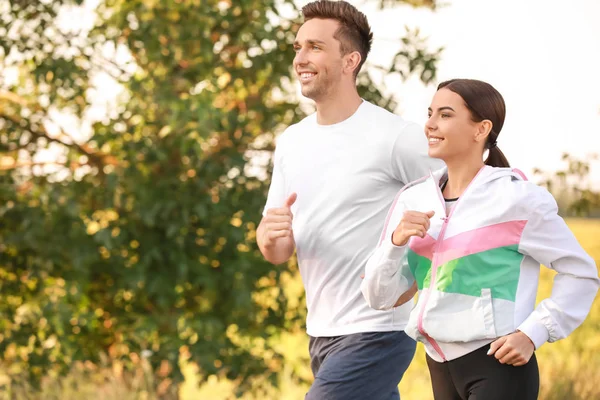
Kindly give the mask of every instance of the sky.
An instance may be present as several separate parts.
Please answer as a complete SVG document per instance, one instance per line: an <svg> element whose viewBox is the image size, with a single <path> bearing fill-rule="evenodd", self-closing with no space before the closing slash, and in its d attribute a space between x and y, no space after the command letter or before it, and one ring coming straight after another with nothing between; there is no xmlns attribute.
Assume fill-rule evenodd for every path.
<svg viewBox="0 0 600 400"><path fill-rule="evenodd" d="M503 96L507 105L506 121L499 138L498 145L512 165L522 170L531 177L533 168L551 171L561 168L561 156L564 151L580 158L591 152L600 153L600 22L600 0L447 0L447 5L434 12L405 6L383 12L377 9L375 2L355 1L350 1L368 16L374 35L374 41L369 61L388 66L399 45L394 39L403 36L406 26L419 27L432 49L441 46L445 48L438 66L438 76L436 83L453 78L471 78L483 80L493 85ZM387 88L395 93L400 103L396 113L423 126L427 116L427 108L435 91L435 85L425 86L415 77L403 82L398 78L386 80ZM591 184L596 189L600 188L600 161L592 164ZM308 1L298 1L300 6Z"/></svg>

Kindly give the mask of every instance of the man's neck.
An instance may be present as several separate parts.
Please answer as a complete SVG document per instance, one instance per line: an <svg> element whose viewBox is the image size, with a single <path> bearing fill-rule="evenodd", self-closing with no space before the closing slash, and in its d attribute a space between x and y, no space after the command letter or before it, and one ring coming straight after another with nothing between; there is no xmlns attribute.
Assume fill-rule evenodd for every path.
<svg viewBox="0 0 600 400"><path fill-rule="evenodd" d="M332 125L344 121L353 115L359 107L363 101L358 94L355 88L353 90L346 92L341 92L337 93L333 96L327 98L322 101L317 102L316 106L317 110L317 123L321 125Z"/></svg>

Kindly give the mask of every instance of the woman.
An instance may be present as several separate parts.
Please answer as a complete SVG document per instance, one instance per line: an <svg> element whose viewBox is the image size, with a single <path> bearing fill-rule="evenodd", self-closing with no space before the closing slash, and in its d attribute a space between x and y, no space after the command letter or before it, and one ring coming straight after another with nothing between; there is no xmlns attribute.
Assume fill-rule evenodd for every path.
<svg viewBox="0 0 600 400"><path fill-rule="evenodd" d="M455 79L440 84L430 107L425 133L429 141L429 155L443 160L447 167L406 186L398 195L388 215L379 245L368 261L361 289L370 306L377 309L388 309L408 301L418 288L419 296L405 330L408 335L425 344L435 400L457 399L536 399L539 388L539 373L534 351L544 343L564 338L584 321L599 286L598 272L594 262L584 251L557 212L556 202L546 190L526 180L521 172L511 168L496 143L504 122L505 106L502 96L489 84L475 80ZM558 272L551 295L534 309L541 263Z"/></svg>

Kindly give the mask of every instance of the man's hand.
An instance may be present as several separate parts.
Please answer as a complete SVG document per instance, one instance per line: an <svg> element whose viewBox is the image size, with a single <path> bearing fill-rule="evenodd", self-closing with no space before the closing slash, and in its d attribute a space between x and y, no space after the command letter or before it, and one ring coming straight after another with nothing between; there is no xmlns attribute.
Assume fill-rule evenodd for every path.
<svg viewBox="0 0 600 400"><path fill-rule="evenodd" d="M291 207L295 202L297 198L297 193L292 193L286 200L283 207L269 209L263 219L262 223L264 227L262 231L262 244L265 249L269 249L275 246L280 241L286 241L294 244L292 225L293 216L291 211Z"/></svg>
<svg viewBox="0 0 600 400"><path fill-rule="evenodd" d="M425 213L414 211L406 211L403 216L400 222L393 233L392 238L392 243L397 246L404 246L412 236L417 236L424 238L430 226L430 218L434 216L434 211L430 211Z"/></svg>
<svg viewBox="0 0 600 400"><path fill-rule="evenodd" d="M394 305L394 307L398 307L404 304L413 299L414 295L416 294L418 290L417 284L415 281L412 286L404 293L400 296Z"/></svg>
<svg viewBox="0 0 600 400"><path fill-rule="evenodd" d="M527 364L533 354L535 347L530 338L521 331L516 332L500 338L491 343L488 355L494 355L496 359L498 359L501 364L506 364L516 366L521 366Z"/></svg>

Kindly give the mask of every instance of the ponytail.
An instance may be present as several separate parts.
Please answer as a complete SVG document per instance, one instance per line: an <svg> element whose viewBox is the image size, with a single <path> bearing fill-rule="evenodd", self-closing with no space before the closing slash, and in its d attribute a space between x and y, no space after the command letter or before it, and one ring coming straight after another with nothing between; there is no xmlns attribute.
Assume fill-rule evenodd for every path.
<svg viewBox="0 0 600 400"><path fill-rule="evenodd" d="M510 167L509 163L502 151L495 145L489 149L488 157L486 158L485 163L486 165L494 167L506 167L506 168Z"/></svg>
<svg viewBox="0 0 600 400"><path fill-rule="evenodd" d="M488 155L485 161L486 165L494 167L506 168L510 167L509 163L501 150L497 147L497 143L498 133L492 129L488 136L485 147L488 149Z"/></svg>

